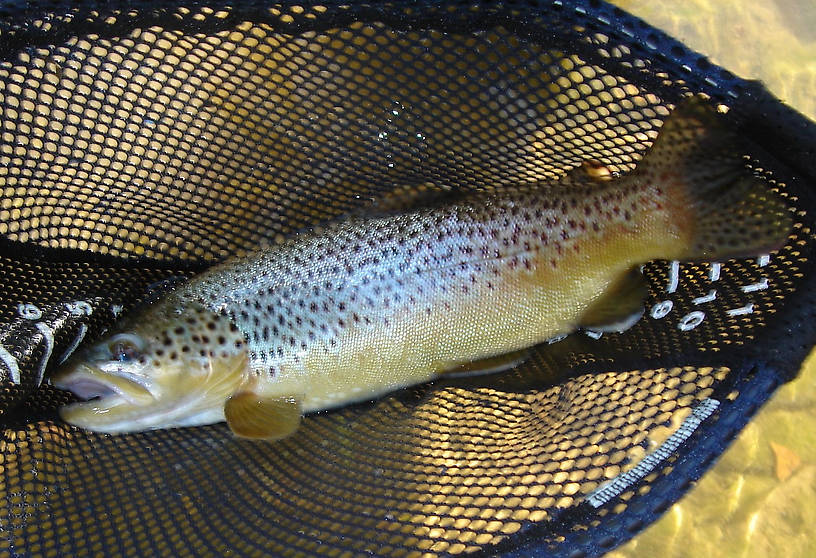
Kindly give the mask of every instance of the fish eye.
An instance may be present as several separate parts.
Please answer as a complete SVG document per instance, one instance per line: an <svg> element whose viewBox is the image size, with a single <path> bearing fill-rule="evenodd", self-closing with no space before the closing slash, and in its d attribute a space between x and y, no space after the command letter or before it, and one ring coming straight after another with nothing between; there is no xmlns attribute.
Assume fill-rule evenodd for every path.
<svg viewBox="0 0 816 558"><path fill-rule="evenodd" d="M112 338L108 344L108 348L113 359L123 363L130 362L137 359L141 356L142 349L140 341L134 336L126 334L122 334Z"/></svg>

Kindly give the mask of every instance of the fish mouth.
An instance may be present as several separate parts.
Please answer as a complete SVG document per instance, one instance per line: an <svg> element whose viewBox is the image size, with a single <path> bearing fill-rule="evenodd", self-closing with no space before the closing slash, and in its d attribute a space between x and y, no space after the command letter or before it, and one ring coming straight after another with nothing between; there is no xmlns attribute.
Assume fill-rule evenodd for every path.
<svg viewBox="0 0 816 558"><path fill-rule="evenodd" d="M71 407L93 402L99 403L105 401L112 403L117 400L138 405L144 405L154 400L153 395L147 387L136 379L126 377L122 375L109 373L89 364L83 363L68 371L58 374L50 380L54 387L70 392L83 401L69 405Z"/></svg>

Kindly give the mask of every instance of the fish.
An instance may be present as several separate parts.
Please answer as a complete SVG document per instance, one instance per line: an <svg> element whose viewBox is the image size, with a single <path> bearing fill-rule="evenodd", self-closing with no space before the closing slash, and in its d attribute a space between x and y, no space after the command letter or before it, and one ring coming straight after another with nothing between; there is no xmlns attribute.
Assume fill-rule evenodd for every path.
<svg viewBox="0 0 816 558"><path fill-rule="evenodd" d="M650 260L720 261L769 253L784 246L792 228L791 211L784 201L746 167L745 146L707 101L698 95L680 103L665 121L654 143L631 172L616 174L598 162L586 161L558 180L525 183L493 190L468 192L413 209L356 215L219 263L130 315L102 339L80 352L50 379L55 387L73 392L79 400L60 408L61 419L74 426L113 434L226 422L238 437L268 440L281 439L296 432L304 415L377 398L404 387L431 381L445 374L493 372L516 364L530 347L581 328L624 332L642 317L648 287L639 269Z"/></svg>

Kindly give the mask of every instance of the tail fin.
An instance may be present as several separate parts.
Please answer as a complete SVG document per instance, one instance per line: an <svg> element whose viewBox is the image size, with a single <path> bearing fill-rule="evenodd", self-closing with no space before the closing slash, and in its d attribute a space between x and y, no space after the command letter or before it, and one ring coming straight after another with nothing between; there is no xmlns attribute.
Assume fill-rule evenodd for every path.
<svg viewBox="0 0 816 558"><path fill-rule="evenodd" d="M711 261L753 256L781 248L787 240L792 227L791 213L783 201L770 190L766 182L751 174L744 157L748 150L736 134L725 127L713 108L700 97L693 97L680 104L665 123L656 142L635 172L663 183L670 182L672 190L669 195L680 212L686 216L682 225L689 238L686 251L680 259Z"/></svg>

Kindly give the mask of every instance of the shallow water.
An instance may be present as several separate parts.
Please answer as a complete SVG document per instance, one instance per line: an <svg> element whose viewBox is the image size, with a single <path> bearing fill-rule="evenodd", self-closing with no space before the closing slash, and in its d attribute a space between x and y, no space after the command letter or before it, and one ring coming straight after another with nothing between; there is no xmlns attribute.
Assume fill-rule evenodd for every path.
<svg viewBox="0 0 816 558"><path fill-rule="evenodd" d="M702 556L715 558L781 556L793 558L816 557L816 359L814 351L804 365L799 377L779 390L720 459L683 500L671 508L663 518L609 557L617 558L656 556L667 558ZM746 0L612 0L615 4L638 16L740 76L763 81L775 95L812 119L816 119L816 4L811 0L772 0L765 2Z"/></svg>

